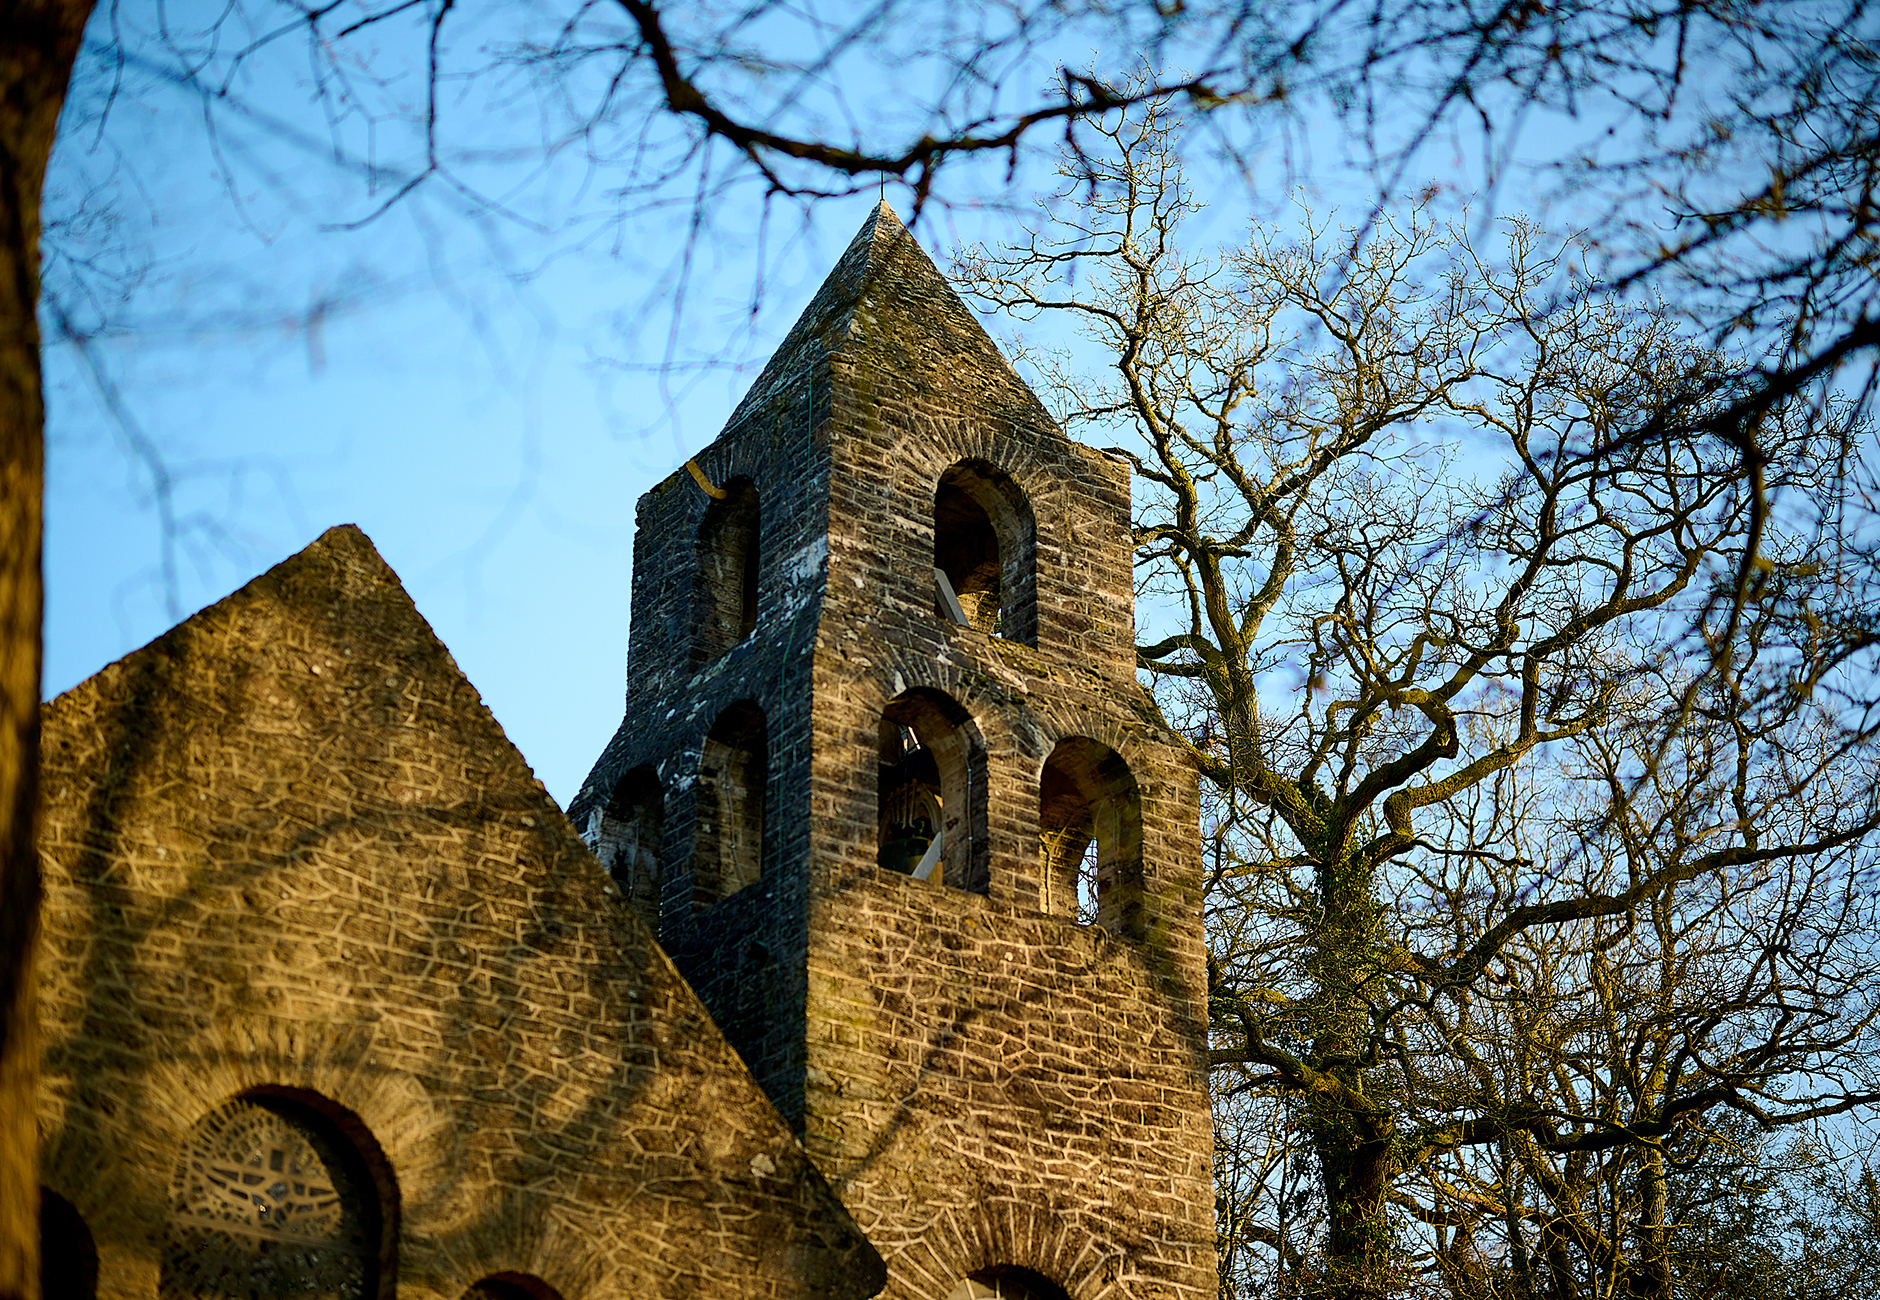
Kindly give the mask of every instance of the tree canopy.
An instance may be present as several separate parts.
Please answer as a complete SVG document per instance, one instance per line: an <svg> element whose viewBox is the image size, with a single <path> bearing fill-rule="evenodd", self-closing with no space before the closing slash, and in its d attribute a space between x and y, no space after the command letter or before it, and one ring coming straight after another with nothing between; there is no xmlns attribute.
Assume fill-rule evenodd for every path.
<svg viewBox="0 0 1880 1300"><path fill-rule="evenodd" d="M1259 1245L1279 1276L1333 1296L1393 1294L1419 1259L1465 1292L1512 1268L1528 1294L1674 1294L1677 1181L1735 1124L1762 1131L1841 1115L1876 1100L1876 776L1862 629L1836 634L1837 606L1867 562L1844 528L1870 438L1864 407L1821 382L1770 408L1757 430L1758 462L1707 427L1737 362L1657 299L1623 302L1586 274L1582 242L1506 217L1486 241L1414 204L1377 213L1363 237L1313 216L1215 255L1188 247L1183 225L1200 206L1183 181L1170 113L1157 100L1105 123L1109 150L1066 153L1064 187L1017 245L967 254L959 269L981 300L1030 323L1067 316L1096 347L1035 356L1069 427L1131 459L1138 480L1138 576L1148 610L1139 662L1189 743L1209 789L1212 1057L1223 1107L1229 1259ZM1315 1213L1286 1198L1296 1153L1311 1154ZM1634 434L1674 407L1688 416L1646 438Z"/></svg>

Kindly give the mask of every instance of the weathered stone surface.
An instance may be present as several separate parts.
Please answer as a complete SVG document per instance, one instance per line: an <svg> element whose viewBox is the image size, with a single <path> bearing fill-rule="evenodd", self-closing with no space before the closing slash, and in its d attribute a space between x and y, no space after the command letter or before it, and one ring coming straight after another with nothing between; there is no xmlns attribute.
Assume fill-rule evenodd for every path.
<svg viewBox="0 0 1880 1300"><path fill-rule="evenodd" d="M153 1298L179 1149L193 1125L234 1096L274 1088L316 1095L355 1115L376 1141L396 1185L396 1289L401 1296L455 1300L490 1274L530 1274L569 1300L621 1296L865 1297L880 1285L881 1263L685 985L524 764L362 533L335 528L310 548L49 705L44 726L43 1180L82 1212L97 1242L105 1300Z"/></svg>
<svg viewBox="0 0 1880 1300"><path fill-rule="evenodd" d="M570 811L597 844L614 834L607 809L622 778L651 765L663 790L659 936L885 1259L892 1297L945 1297L966 1274L1013 1264L1052 1278L1077 1300L1114 1296L1208 1297L1214 1293L1196 780L1135 679L1127 468L1063 437L899 222L884 207L864 227L718 440L696 459L711 483L749 478L762 505L755 632L702 667L692 652L698 537L709 501L687 473L674 474L639 503L627 715ZM984 893L915 879L877 865L879 724L891 701L924 688L961 709L984 787L959 826L985 865ZM1075 921L1073 901L1041 868L1040 774L1058 742L1082 736L1123 757L1140 797L1140 885L1127 934ZM740 893L701 908L691 879L701 747L716 718L740 700L763 710L770 746L761 879ZM1029 593L1012 626L1034 645L950 622L936 600L936 489L962 460L1023 495L1036 540L1002 539L1005 589Z"/></svg>

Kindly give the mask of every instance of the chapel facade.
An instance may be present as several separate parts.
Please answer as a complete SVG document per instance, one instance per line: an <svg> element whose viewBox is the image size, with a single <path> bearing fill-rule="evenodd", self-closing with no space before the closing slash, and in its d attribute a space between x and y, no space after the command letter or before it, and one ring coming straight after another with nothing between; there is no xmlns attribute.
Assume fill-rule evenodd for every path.
<svg viewBox="0 0 1880 1300"><path fill-rule="evenodd" d="M854 1300L1207 1300L1215 1294L1196 779L1134 675L1128 468L1065 437L885 204L866 223L715 442L638 506L626 717L565 816L547 795L362 532L343 527L49 704L44 712L40 1100L47 1300L608 1300L623 1296Z"/></svg>

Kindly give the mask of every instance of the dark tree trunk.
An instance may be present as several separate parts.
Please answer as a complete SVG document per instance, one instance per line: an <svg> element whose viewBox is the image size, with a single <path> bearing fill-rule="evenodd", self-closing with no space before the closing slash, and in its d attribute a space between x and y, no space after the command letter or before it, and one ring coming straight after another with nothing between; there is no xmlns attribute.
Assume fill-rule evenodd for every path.
<svg viewBox="0 0 1880 1300"><path fill-rule="evenodd" d="M90 7L89 0L8 0L0 14L0 1300L38 1300L38 1212L34 1088L38 1056L35 1009L34 955L40 890L34 837L42 612L41 535L44 412L36 315L39 281L40 200L45 171L73 62Z"/></svg>
<svg viewBox="0 0 1880 1300"><path fill-rule="evenodd" d="M1328 1219L1326 1294L1333 1300L1381 1300L1388 1292L1392 1252L1387 1205L1394 1169L1394 1120L1387 1107L1370 1104L1361 1059L1372 1029L1369 981L1375 970L1375 943L1379 930L1379 910L1369 872L1344 852L1327 846L1317 885L1323 910L1308 969L1317 987L1313 1057L1318 1067L1344 1085L1345 1098L1320 1093L1311 1104L1312 1139L1326 1198Z"/></svg>
<svg viewBox="0 0 1880 1300"><path fill-rule="evenodd" d="M1668 1195L1662 1150L1651 1148L1642 1153L1639 1172L1640 1208L1637 1230L1638 1256L1636 1265L1627 1271L1625 1293L1629 1300L1672 1300L1673 1278L1669 1255L1666 1216Z"/></svg>
<svg viewBox="0 0 1880 1300"><path fill-rule="evenodd" d="M1317 1153L1328 1207L1327 1268L1327 1294L1335 1300L1382 1300L1389 1292L1391 1244L1386 1208L1391 1176L1391 1140L1361 1135L1350 1116L1339 1116L1329 1132L1322 1120Z"/></svg>

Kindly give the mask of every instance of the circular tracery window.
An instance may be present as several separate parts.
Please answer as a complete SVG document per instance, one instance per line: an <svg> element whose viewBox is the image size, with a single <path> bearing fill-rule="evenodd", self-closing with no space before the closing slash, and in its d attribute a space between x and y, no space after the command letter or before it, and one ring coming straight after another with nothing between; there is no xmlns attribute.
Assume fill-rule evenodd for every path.
<svg viewBox="0 0 1880 1300"><path fill-rule="evenodd" d="M272 1100L238 1099L210 1114L193 1129L173 1179L171 1220L164 1251L160 1291L163 1300L368 1300L376 1288L378 1217L375 1190L356 1152L318 1116Z"/></svg>

